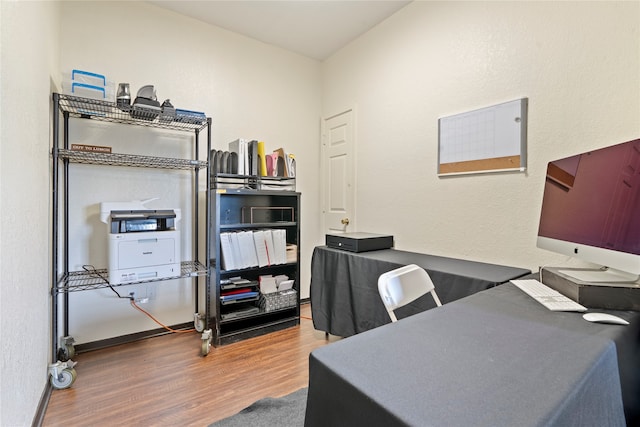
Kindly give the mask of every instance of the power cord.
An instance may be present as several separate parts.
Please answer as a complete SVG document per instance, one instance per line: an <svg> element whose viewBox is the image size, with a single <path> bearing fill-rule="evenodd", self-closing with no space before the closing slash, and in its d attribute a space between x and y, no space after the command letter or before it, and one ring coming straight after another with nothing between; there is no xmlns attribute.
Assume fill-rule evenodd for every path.
<svg viewBox="0 0 640 427"><path fill-rule="evenodd" d="M189 333L194 332L197 330L195 328L186 330L177 330L173 329L168 326L167 326L162 323L152 315L137 305L134 298L133 297L129 297L131 306L138 310L150 318L159 325L165 329L173 333Z"/></svg>
<svg viewBox="0 0 640 427"><path fill-rule="evenodd" d="M93 274L102 279L107 286L116 294L118 298L126 299L130 299L130 297L128 296L124 296L120 295L117 291L110 283L107 278L106 278L92 265L83 265L82 267L84 271L88 272L89 274Z"/></svg>
<svg viewBox="0 0 640 427"><path fill-rule="evenodd" d="M196 331L196 329L180 330L176 330L169 327L165 325L158 320L152 315L145 310L140 307L136 304L135 299L133 295L129 295L125 296L121 295L97 269L92 265L82 265L83 270L98 277L103 280L106 285L116 294L118 298L123 299L129 299L131 306L138 310L146 315L159 325L165 329L171 332L176 333L188 333Z"/></svg>

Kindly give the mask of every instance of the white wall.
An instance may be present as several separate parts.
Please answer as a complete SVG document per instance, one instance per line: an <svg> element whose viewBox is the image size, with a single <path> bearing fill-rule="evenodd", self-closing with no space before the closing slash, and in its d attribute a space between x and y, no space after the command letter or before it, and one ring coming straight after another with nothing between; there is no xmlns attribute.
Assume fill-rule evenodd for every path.
<svg viewBox="0 0 640 427"><path fill-rule="evenodd" d="M302 193L301 298L309 297L311 251L319 239L318 165L320 104L320 65L317 61L235 34L142 2L62 2L60 70L82 69L105 74L116 83L129 82L133 97L142 85L154 84L160 102L168 98L178 108L201 111L213 118L212 134L213 148L227 150L229 142L239 137L264 140L268 151L282 147L295 154L298 166L297 189ZM79 271L84 263L106 268L106 226L99 221L99 203L103 201L123 201L156 197L162 199L149 204L149 208L182 208L183 260L191 260L191 202L189 198L191 181L188 174L161 171L74 165L71 178L72 194L70 214L72 245L70 268ZM70 333L79 344L159 327L109 290L70 293ZM156 155L190 157L192 135L144 129L133 129L72 119L71 142L111 146L115 152L138 152L148 150ZM138 296L151 296L150 302L143 307L168 325L193 321L193 292L190 280L121 287L117 289L123 296L134 290ZM200 138L202 148L201 158L206 158L206 132ZM205 185L205 176L201 175L201 190ZM203 297L199 312L205 312Z"/></svg>
<svg viewBox="0 0 640 427"><path fill-rule="evenodd" d="M2 347L0 374L0 426L30 425L47 381L47 368L51 358L49 297L49 211L50 189L49 185L50 101L53 80L57 79L59 8L54 2L24 2L2 1L0 5L0 94L0 268L0 340Z"/></svg>
<svg viewBox="0 0 640 427"><path fill-rule="evenodd" d="M357 121L357 220L359 231L392 233L395 237L396 247L400 249L536 269L541 265L564 265L570 260L536 248L537 226L547 161L640 137L640 2L413 2L323 63L323 117L329 116L355 104ZM438 118L520 98L529 97L528 168L526 173L489 174L440 178L436 177Z"/></svg>

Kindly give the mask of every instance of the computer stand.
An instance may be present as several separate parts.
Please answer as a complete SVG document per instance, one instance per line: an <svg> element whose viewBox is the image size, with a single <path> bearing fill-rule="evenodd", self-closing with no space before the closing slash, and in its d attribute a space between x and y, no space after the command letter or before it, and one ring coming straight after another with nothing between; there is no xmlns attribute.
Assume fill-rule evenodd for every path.
<svg viewBox="0 0 640 427"><path fill-rule="evenodd" d="M541 281L548 286L556 290L577 302L589 308L596 308L618 310L629 310L640 311L640 284L625 283L597 283L582 281L569 275L572 270L585 270L578 268L554 267L543 267L541 270Z"/></svg>

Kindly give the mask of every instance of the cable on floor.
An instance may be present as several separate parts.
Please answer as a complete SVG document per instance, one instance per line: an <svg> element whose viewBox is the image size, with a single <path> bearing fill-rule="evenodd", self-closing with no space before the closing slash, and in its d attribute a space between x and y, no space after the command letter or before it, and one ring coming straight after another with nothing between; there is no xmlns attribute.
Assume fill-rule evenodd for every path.
<svg viewBox="0 0 640 427"><path fill-rule="evenodd" d="M134 298L130 297L130 303L133 307L141 312L150 318L159 325L165 329L173 333L189 333L194 332L197 330L195 328L186 330L177 330L173 329L168 326L165 325L158 320L152 315L145 310L138 306L135 301Z"/></svg>

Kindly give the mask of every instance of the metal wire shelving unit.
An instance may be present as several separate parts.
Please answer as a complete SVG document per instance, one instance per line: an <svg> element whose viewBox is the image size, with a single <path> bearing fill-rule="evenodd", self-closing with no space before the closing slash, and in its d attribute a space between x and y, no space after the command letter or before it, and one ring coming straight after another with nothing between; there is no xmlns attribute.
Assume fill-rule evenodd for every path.
<svg viewBox="0 0 640 427"><path fill-rule="evenodd" d="M69 271L69 165L73 163L96 165L133 167L192 171L194 186L193 202L194 206L194 222L193 251L196 260L182 261L180 276L162 279L146 280L127 284L145 283L184 278L194 278L196 313L199 306L198 278L204 276L207 302L209 298L209 255L208 238L210 218L208 198L209 192L209 162L198 158L200 150L200 132L206 132L207 154L211 149L211 120L201 113L179 110L178 115L150 117L133 108L119 108L114 102L84 98L63 94L54 93L52 97L53 103L53 141L51 153L52 161L52 270L51 286L52 306L52 358L54 362L60 358L59 331L65 337L69 335L69 293L118 286L109 284L107 270L90 267L80 271ZM172 158L144 155L89 151L73 149L69 142L70 117L103 122L192 133L194 137L194 157L189 159ZM199 261L199 207L199 174L206 170L207 181L204 235L206 240L204 262ZM203 328L208 329L208 303L204 317Z"/></svg>

